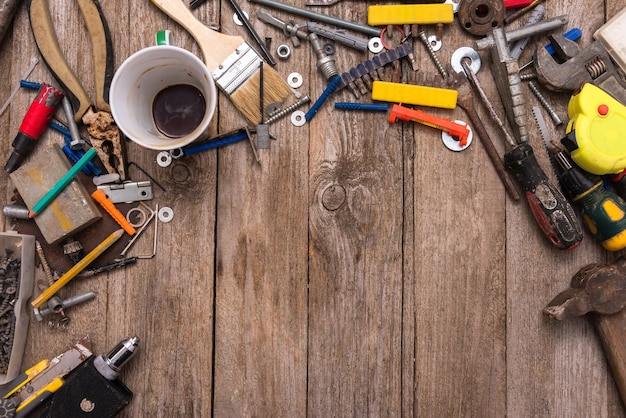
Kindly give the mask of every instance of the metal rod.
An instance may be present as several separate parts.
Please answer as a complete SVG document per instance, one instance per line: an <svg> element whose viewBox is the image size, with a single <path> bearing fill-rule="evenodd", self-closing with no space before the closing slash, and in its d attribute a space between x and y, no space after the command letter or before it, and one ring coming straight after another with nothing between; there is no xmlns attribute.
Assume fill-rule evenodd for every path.
<svg viewBox="0 0 626 418"><path fill-rule="evenodd" d="M478 79L471 69L466 61L462 59L461 64L466 75L475 92L477 92L482 102L488 110L492 119L494 120L504 134L506 142L512 147L514 147L518 144L506 128L504 122L500 118L481 85Z"/></svg>
<svg viewBox="0 0 626 418"><path fill-rule="evenodd" d="M331 24L340 27L369 35L375 37L380 36L380 29L375 27L360 24L329 16L314 12L298 7L272 0L248 0L249 2L258 4L290 13L317 21Z"/></svg>
<svg viewBox="0 0 626 418"><path fill-rule="evenodd" d="M568 23L569 19L569 15L562 15L551 19L547 19L534 24L522 27L521 28L509 31L505 31L505 35L507 42L512 42L532 36L544 32L556 29ZM476 41L476 50L482 50L493 47L495 43L493 36L488 36Z"/></svg>
<svg viewBox="0 0 626 418"><path fill-rule="evenodd" d="M249 33L254 39L268 63L272 66L276 66L276 61L275 61L267 47L258 34L254 29L245 15L243 11L235 0L228 0L231 5L239 18Z"/></svg>

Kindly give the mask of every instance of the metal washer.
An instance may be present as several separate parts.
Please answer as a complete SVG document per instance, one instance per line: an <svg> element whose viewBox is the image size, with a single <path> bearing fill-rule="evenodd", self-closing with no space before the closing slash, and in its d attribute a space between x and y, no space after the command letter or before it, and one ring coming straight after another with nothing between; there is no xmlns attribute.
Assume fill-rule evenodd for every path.
<svg viewBox="0 0 626 418"><path fill-rule="evenodd" d="M135 228L141 227L145 223L147 219L147 215L145 211L138 206L132 208L127 211L126 217L127 221ZM132 217L136 215L138 220L135 222L132 221Z"/></svg>
<svg viewBox="0 0 626 418"><path fill-rule="evenodd" d="M445 146L449 149L456 152L462 151L468 148L472 142L473 136L473 132L466 122L459 120L455 120L456 123L468 126L470 132L468 136L466 146L461 146L459 140L448 133L443 130L441 134L442 136L442 140Z"/></svg>
<svg viewBox="0 0 626 418"><path fill-rule="evenodd" d="M169 151L162 151L157 154L157 156L156 161L159 166L164 168L169 166L172 162L172 157Z"/></svg>
<svg viewBox="0 0 626 418"><path fill-rule="evenodd" d="M281 107L281 103L277 102L271 102L273 103L269 103L266 107L266 113L270 116L281 110L282 106Z"/></svg>
<svg viewBox="0 0 626 418"><path fill-rule="evenodd" d="M481 60L480 56L473 48L469 47L461 47L455 51L452 55L451 60L451 65L454 70L458 73L464 73L463 66L462 68L461 61L466 58L471 59L470 68L474 74L477 74L481 67Z"/></svg>
<svg viewBox="0 0 626 418"><path fill-rule="evenodd" d="M288 84L293 88L299 88L303 83L303 77L300 73L296 72L293 72L288 75L287 80Z"/></svg>
<svg viewBox="0 0 626 418"><path fill-rule="evenodd" d="M434 51L437 51L441 49L442 45L442 41L436 35L432 35L427 38L428 42L431 46Z"/></svg>
<svg viewBox="0 0 626 418"><path fill-rule="evenodd" d="M233 18L234 23L239 26L243 26L243 23L237 13L234 13ZM249 16L247 12L246 11L242 11L245 18L249 20Z"/></svg>
<svg viewBox="0 0 626 418"><path fill-rule="evenodd" d="M291 115L291 121L293 125L298 127L303 126L306 122L305 114L304 112L300 110L295 110Z"/></svg>
<svg viewBox="0 0 626 418"><path fill-rule="evenodd" d="M167 223L171 222L174 216L174 214L173 210L169 207L163 207L159 209L158 214L158 218L161 222L166 223Z"/></svg>
<svg viewBox="0 0 626 418"><path fill-rule="evenodd" d="M376 54L382 52L384 48L383 42L382 42L381 38L377 37L373 37L369 40L368 44L368 48L372 53Z"/></svg>

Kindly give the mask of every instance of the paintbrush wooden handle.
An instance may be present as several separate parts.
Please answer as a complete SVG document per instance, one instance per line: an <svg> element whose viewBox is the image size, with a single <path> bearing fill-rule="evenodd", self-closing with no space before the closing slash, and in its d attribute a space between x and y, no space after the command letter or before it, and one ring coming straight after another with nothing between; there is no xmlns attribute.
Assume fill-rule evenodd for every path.
<svg viewBox="0 0 626 418"><path fill-rule="evenodd" d="M199 21L191 11L182 1L172 0L151 0L159 9L179 24L195 39L201 50L206 65L211 71L215 69L244 42L243 38L239 36L225 35L208 28L203 23Z"/></svg>

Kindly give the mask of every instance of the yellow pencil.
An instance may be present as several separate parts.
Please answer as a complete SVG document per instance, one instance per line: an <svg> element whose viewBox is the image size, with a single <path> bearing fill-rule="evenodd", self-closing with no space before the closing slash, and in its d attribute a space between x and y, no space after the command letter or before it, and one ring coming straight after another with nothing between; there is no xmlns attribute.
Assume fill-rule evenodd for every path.
<svg viewBox="0 0 626 418"><path fill-rule="evenodd" d="M119 229L107 237L54 283L40 294L40 295L31 302L31 304L34 308L38 308L48 301L53 295L72 279L77 275L107 249L117 241L124 233L124 229Z"/></svg>

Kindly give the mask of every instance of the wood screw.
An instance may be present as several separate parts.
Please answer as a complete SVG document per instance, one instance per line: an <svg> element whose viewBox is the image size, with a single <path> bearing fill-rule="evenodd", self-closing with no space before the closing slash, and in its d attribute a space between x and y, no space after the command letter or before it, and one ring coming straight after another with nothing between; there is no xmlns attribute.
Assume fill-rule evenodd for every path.
<svg viewBox="0 0 626 418"><path fill-rule="evenodd" d="M438 70L445 80L448 76L447 72L441 62L432 46L428 40L427 35L426 37L425 31L420 31L419 34L420 39L426 47L428 52L435 64Z"/></svg>
<svg viewBox="0 0 626 418"><path fill-rule="evenodd" d="M539 90L533 81L528 81L528 85L532 92L536 97L540 103L549 114L554 123L558 126L564 122L560 118L553 106L551 105L547 99Z"/></svg>

